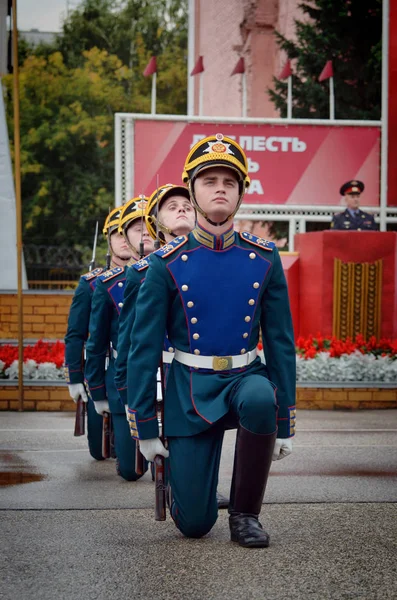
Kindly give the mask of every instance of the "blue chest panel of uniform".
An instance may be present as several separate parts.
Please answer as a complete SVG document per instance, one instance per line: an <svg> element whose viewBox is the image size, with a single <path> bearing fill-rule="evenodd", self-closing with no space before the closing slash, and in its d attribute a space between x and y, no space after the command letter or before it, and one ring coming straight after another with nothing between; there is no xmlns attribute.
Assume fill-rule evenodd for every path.
<svg viewBox="0 0 397 600"><path fill-rule="evenodd" d="M174 260L169 262L167 266L170 271L179 291L186 317L191 352L199 353L203 355L239 355L243 349L247 350L259 298L267 274L271 266L271 262L262 257L256 250L233 245L229 250L218 252L202 246L190 251L183 252Z"/></svg>
<svg viewBox="0 0 397 600"><path fill-rule="evenodd" d="M121 278L123 279L118 279L108 287L108 292L114 304L117 311L118 315L120 314L123 303L126 277Z"/></svg>

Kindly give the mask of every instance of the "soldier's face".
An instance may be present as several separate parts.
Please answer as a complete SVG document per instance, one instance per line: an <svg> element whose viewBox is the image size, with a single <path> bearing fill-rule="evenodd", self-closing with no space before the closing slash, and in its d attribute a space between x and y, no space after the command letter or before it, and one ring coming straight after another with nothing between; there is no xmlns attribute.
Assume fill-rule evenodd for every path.
<svg viewBox="0 0 397 600"><path fill-rule="evenodd" d="M159 219L162 224L178 236L187 234L194 228L196 215L193 206L189 200L183 196L174 195L168 198L161 204L159 212Z"/></svg>
<svg viewBox="0 0 397 600"><path fill-rule="evenodd" d="M235 211L239 198L239 186L237 177L231 169L220 167L214 167L199 173L194 183L194 188L196 200L201 209L215 222L221 222Z"/></svg>
<svg viewBox="0 0 397 600"><path fill-rule="evenodd" d="M131 251L126 242L123 235L118 232L119 231L114 231L110 237L110 244L112 253L123 260L128 260L132 255Z"/></svg>
<svg viewBox="0 0 397 600"><path fill-rule="evenodd" d="M346 194L346 202L347 208L354 210L358 208L360 204L360 194Z"/></svg>
<svg viewBox="0 0 397 600"><path fill-rule="evenodd" d="M144 255L151 253L154 249L154 240L150 236L147 229L145 221L138 218L128 227L126 234L129 242L135 249L139 250L141 241L144 245Z"/></svg>

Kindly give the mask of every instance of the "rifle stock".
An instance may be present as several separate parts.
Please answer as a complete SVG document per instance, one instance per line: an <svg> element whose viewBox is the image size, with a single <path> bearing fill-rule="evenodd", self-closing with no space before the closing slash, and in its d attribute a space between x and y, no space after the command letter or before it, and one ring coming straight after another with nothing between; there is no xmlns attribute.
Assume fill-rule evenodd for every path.
<svg viewBox="0 0 397 600"><path fill-rule="evenodd" d="M139 444L139 443L136 439L135 458L135 471L138 475L142 476L144 473L144 457L140 451Z"/></svg>
<svg viewBox="0 0 397 600"><path fill-rule="evenodd" d="M103 419L102 442L102 456L106 459L111 457L111 414L108 412L103 412Z"/></svg>
<svg viewBox="0 0 397 600"><path fill-rule="evenodd" d="M110 457L115 459L116 457L117 459L115 448L115 439L114 432L113 419L111 419L110 425L111 423L110 442Z"/></svg>
<svg viewBox="0 0 397 600"><path fill-rule="evenodd" d="M166 521L166 495L165 472L165 460L163 456L157 455L154 460L155 468L155 521Z"/></svg>
<svg viewBox="0 0 397 600"><path fill-rule="evenodd" d="M85 403L80 396L77 401L76 406L75 421L74 436L77 437L85 435L85 423L86 407Z"/></svg>

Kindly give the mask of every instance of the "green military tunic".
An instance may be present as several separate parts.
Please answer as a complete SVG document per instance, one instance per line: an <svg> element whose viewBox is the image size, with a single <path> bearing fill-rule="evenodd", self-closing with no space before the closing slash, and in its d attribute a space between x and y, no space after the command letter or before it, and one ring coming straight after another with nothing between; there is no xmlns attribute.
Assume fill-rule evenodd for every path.
<svg viewBox="0 0 397 600"><path fill-rule="evenodd" d="M67 332L65 338L65 378L69 384L84 384L84 358L83 360L84 347L88 337L92 298L96 285L98 276L103 272L103 268L98 268L82 276L74 294L68 318ZM87 405L87 434L89 450L92 457L98 460L103 460L102 451L102 435L103 419L95 410L92 400L89 399Z"/></svg>
<svg viewBox="0 0 397 600"><path fill-rule="evenodd" d="M131 346L131 334L135 317L135 307L140 287L145 278L150 259L149 257L140 260L129 268L127 272L123 306L119 317L118 348L115 368L116 372L115 377L116 386L122 403L127 406L128 394L133 394L135 386L131 385L127 392L127 371L128 357ZM174 351L166 335L163 348L164 378L166 380L170 364L172 361Z"/></svg>
<svg viewBox="0 0 397 600"><path fill-rule="evenodd" d="M130 345L131 331L135 316L135 305L142 280L143 281L146 271L141 272L133 268L128 268L126 276L125 289L123 303L119 318L118 345L118 352L115 367L115 379L116 387L123 405L127 405L127 362ZM148 263L146 259L142 259L138 264L142 262L146 265Z"/></svg>
<svg viewBox="0 0 397 600"><path fill-rule="evenodd" d="M124 479L135 480L139 478L135 471L135 443L129 434L124 405L120 402L114 379L115 375L115 361L117 354L119 314L123 304L123 300L127 268L116 267L107 271L98 278L98 283L93 297L89 331L90 335L87 345L86 377L92 401L108 401L113 420L115 448L118 461L119 473ZM107 369L107 356L109 356L109 365Z"/></svg>
<svg viewBox="0 0 397 600"><path fill-rule="evenodd" d="M155 395L155 372L160 360L163 336L166 328L172 347L195 356L224 357L247 354L256 348L261 327L266 366L257 358L244 368L218 370L190 367L174 360L170 370L165 401L165 435L170 436L193 436L204 431L228 414L231 395L238 381L249 374L258 374L266 378L274 389L277 406L278 438L288 438L295 434L295 386L296 358L287 287L279 255L274 244L247 233L237 234L232 230L222 236L216 238L201 228L197 228L188 236L181 236L151 255L150 265L136 302L136 315L132 336L134 343L128 365L128 387L134 385L134 395L128 400L131 411L133 435L139 439L151 439L159 434L153 399Z"/></svg>

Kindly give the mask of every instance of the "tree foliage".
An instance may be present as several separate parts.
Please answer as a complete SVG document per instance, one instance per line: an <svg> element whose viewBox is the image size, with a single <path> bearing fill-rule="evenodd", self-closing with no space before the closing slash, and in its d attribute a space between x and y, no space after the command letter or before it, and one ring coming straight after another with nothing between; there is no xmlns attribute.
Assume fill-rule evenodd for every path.
<svg viewBox="0 0 397 600"><path fill-rule="evenodd" d="M311 4L304 2L298 5L305 16L304 20L295 20L297 41L293 42L276 32L278 45L292 61L294 74L292 78L293 102L293 117L302 118L329 118L329 80L319 83L318 78L327 60L332 60L334 69L335 107L335 115L337 119L379 119L381 103L381 45L382 23L382 0L314 0ZM269 90L270 97L283 116L286 117L287 82L273 78L274 90Z"/></svg>
<svg viewBox="0 0 397 600"><path fill-rule="evenodd" d="M152 54L158 55L158 92L157 111L165 113L186 113L187 16L185 0L161 0L117 2L113 0L86 0L70 16L54 43L27 50L26 57L20 69L21 159L24 243L69 245L78 249L91 244L96 220L102 224L110 206L114 206L114 113L119 112L150 112L150 78L143 78L143 71ZM12 75L5 77L7 117L12 154L13 138Z"/></svg>

